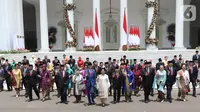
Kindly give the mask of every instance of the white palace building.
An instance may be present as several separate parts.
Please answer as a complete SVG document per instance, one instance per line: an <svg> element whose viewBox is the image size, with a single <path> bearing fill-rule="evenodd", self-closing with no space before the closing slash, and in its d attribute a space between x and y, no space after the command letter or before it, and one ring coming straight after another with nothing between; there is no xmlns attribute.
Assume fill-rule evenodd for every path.
<svg viewBox="0 0 200 112"><path fill-rule="evenodd" d="M71 55L86 57L90 57L97 60L106 61L108 56L112 56L114 58L119 58L125 54L129 58L146 59L151 59L155 62L159 57L163 58L165 55L171 58L175 55L183 54L183 58L190 59L195 50L196 47L200 45L200 0L0 0L0 31L1 33L0 50L24 49L23 48L33 51L33 52L25 54L14 54L16 55L0 54L10 59L15 57L16 60L20 60L25 55L30 58L33 55L43 58L46 53L51 59L55 56L62 58L63 53ZM122 51L124 46L125 45L129 46L131 42L134 46L135 44L131 38L131 34L137 34L139 39L136 43L143 50L135 51ZM191 12L193 16L196 16L195 20L185 21L185 14L187 9L183 9L185 5L191 5L196 8L196 12ZM168 40L168 26L175 23L175 40L174 47L172 46L172 42ZM146 35L153 20L156 10L157 12L157 16L149 37L150 40L159 40L158 43L147 44L146 39L147 35ZM56 41L55 43L49 43L49 28L53 28L51 27L58 29L55 35ZM81 51L87 43L86 41L94 47L98 46L100 51L86 52ZM77 47L66 47L66 43L75 42L72 35L74 31L75 35ZM68 10L67 13L62 9L64 5L71 9L75 4L74 10ZM147 3L154 3L158 4L148 8L144 6ZM71 26L72 32L63 24L67 21ZM69 22L66 18L67 15Z"/></svg>

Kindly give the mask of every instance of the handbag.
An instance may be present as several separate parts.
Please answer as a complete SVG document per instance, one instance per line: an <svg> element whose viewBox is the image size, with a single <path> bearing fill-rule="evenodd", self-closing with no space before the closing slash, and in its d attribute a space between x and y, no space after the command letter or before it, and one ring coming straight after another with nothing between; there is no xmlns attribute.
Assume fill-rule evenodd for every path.
<svg viewBox="0 0 200 112"><path fill-rule="evenodd" d="M85 90L86 88L85 84L82 83L78 85L78 90L81 91Z"/></svg>

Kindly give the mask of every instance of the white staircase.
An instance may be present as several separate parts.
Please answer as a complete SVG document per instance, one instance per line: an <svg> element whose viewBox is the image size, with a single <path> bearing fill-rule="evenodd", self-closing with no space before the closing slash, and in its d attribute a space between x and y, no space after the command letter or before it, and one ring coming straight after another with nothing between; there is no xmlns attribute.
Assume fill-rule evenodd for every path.
<svg viewBox="0 0 200 112"><path fill-rule="evenodd" d="M42 60L46 54L52 61L56 55L59 58L57 59L62 59L63 54L66 54L68 58L71 55L76 59L81 56L84 60L87 57L89 57L91 61L96 60L100 62L104 62L108 60L108 57L112 57L113 60L114 58L118 60L119 59L125 55L126 55L128 59L142 59L149 60L151 59L154 64L158 61L158 58L164 58L164 56L168 56L170 61L174 57L172 56L182 54L184 60L191 60L193 55L195 54L195 50L167 50L149 51L144 50L140 51L110 51L92 52L78 52L80 51L74 52L51 52L45 53L39 52L35 52L20 54L2 54L0 55L9 60L9 62L12 62L12 59L14 59L18 62L22 60L23 58L23 56L27 56L28 59L31 59L32 54L33 55L37 58L40 57Z"/></svg>

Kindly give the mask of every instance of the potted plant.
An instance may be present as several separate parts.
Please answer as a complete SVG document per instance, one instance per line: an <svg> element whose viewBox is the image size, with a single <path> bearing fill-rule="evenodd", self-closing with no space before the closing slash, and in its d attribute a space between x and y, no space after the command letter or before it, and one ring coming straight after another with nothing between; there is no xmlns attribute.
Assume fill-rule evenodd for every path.
<svg viewBox="0 0 200 112"><path fill-rule="evenodd" d="M170 24L167 28L168 36L167 37L168 39L171 43L172 47L176 46L175 45L175 24L174 23Z"/></svg>

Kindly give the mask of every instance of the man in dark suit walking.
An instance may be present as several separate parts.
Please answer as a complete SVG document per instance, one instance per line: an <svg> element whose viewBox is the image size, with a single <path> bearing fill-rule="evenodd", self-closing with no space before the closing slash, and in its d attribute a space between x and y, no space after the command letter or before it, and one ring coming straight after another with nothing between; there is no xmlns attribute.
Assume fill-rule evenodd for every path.
<svg viewBox="0 0 200 112"><path fill-rule="evenodd" d="M146 66L142 69L141 74L142 78L142 82L144 90L144 94L145 98L144 97L145 103L147 103L151 100L149 100L150 91L151 93L153 83L155 70L150 67L151 63L152 62L146 62L145 65Z"/></svg>
<svg viewBox="0 0 200 112"><path fill-rule="evenodd" d="M27 81L27 85L28 93L27 93L29 97L28 103L29 102L33 100L32 93L32 89L33 89L38 98L38 101L40 99L39 92L36 86L37 82L38 76L37 72L34 70L33 69L33 65L29 65L29 67L27 71L26 70L26 74L25 77Z"/></svg>
<svg viewBox="0 0 200 112"><path fill-rule="evenodd" d="M166 67L167 75L166 85L167 87L167 98L170 103L172 103L172 97L171 93L172 89L173 86L176 81L176 76L177 72L175 68L173 66L173 62L172 61L168 61L168 66Z"/></svg>
<svg viewBox="0 0 200 112"><path fill-rule="evenodd" d="M192 60L191 62L190 60L189 68L188 72L189 70L190 80L192 84L193 90L193 97L196 97L196 87L197 83L195 82L197 82L198 72L198 65L194 64ZM196 58L194 61L198 61Z"/></svg>
<svg viewBox="0 0 200 112"><path fill-rule="evenodd" d="M200 59L199 50L198 52L197 50L195 55L193 55L192 60L193 62L196 58L198 61L198 63L200 63Z"/></svg>
<svg viewBox="0 0 200 112"><path fill-rule="evenodd" d="M69 77L68 72L67 73L64 69L64 65L61 65L60 68L60 70L57 75L58 80L58 84L59 90L61 92L59 92L61 96L61 102L59 103L63 103L68 104L67 99L67 95L68 85L68 81Z"/></svg>

